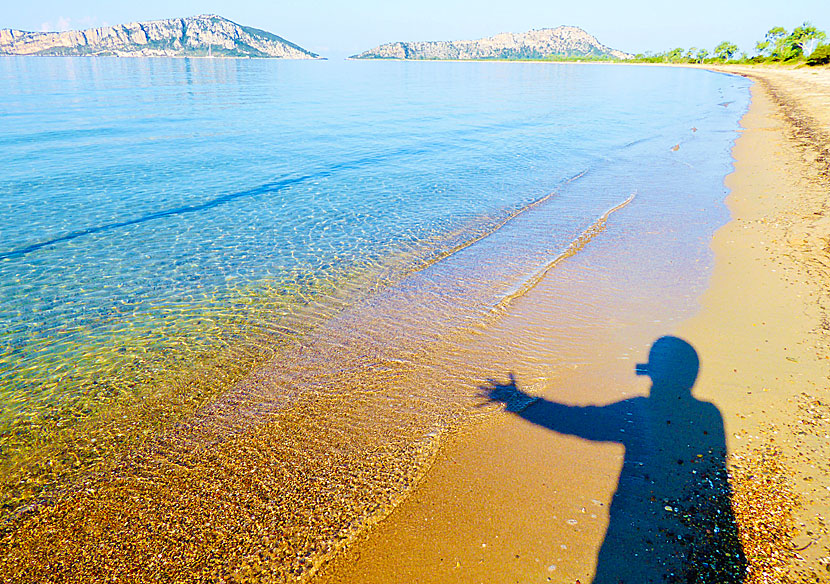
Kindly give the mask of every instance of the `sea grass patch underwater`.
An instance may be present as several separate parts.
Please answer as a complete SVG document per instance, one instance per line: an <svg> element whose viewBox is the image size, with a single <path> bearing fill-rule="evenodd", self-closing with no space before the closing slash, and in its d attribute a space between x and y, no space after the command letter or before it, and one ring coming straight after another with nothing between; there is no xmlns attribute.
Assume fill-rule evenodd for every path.
<svg viewBox="0 0 830 584"><path fill-rule="evenodd" d="M21 397L18 406L4 409L0 438L0 497L4 518L55 487L64 486L83 475L108 466L117 450L135 448L151 435L188 416L302 336L314 321L306 315L313 310L319 319L339 308L335 302L317 303L315 297L336 297L333 281L308 279L305 284L272 282L230 291L225 297L190 305L184 302L155 307L118 323L118 331L108 330L51 338L52 344L29 359L27 368L11 367L20 356L10 350L4 357L9 368L7 389L16 390Z"/></svg>

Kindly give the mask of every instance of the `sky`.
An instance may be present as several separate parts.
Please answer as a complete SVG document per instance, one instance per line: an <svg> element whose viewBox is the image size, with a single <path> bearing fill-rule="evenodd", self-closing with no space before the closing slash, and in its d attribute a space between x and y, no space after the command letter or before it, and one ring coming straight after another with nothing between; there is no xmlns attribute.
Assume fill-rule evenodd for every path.
<svg viewBox="0 0 830 584"><path fill-rule="evenodd" d="M307 49L330 58L340 58L392 41L474 39L502 32L522 32L532 29L571 25L581 27L607 46L632 53L694 47L711 49L722 40L733 42L751 55L755 44L772 26L782 26L789 30L807 20L830 35L830 0L697 0L693 2L674 2L670 0L593 0L581 2L554 0L479 0L475 2L456 0L420 0L416 2L397 2L393 0L307 0L303 1L227 0L148 0L125 2L121 0L0 0L0 27L34 31L79 29L137 21L153 20L209 13L218 14L237 23L270 31Z"/></svg>

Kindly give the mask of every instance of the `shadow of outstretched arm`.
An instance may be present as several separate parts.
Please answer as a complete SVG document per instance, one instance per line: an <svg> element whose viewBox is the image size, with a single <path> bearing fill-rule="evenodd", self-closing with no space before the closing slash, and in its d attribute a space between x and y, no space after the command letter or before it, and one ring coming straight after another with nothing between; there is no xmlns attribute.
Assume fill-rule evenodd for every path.
<svg viewBox="0 0 830 584"><path fill-rule="evenodd" d="M714 403L699 400L691 393L699 371L699 357L688 341L664 335L651 346L648 363L637 365L635 374L648 376L652 383L648 395L626 399L602 406L572 406L529 395L521 389L511 372L506 383L492 380L479 388L487 401L505 404L506 411L544 428L594 441L615 442L624 445L624 456L616 490L609 506L609 523L597 560L597 568L592 584L639 584L647 582L674 582L740 584L746 575L747 564L732 507L732 492L726 465L726 445L723 418Z"/></svg>
<svg viewBox="0 0 830 584"><path fill-rule="evenodd" d="M570 406L530 395L519 388L514 373L510 372L507 383L501 383L491 378L486 385L480 387L480 395L492 403L503 403L507 412L513 413L532 423L560 433L572 435L595 441L623 442L625 417L626 413L632 409L634 400L619 402L605 406Z"/></svg>

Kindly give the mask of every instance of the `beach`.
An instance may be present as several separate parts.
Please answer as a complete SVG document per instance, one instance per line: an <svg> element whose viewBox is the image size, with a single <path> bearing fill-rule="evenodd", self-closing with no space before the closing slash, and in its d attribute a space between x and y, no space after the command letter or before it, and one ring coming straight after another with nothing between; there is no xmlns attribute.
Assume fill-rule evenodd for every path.
<svg viewBox="0 0 830 584"><path fill-rule="evenodd" d="M131 195L145 210L112 209L119 220L73 231L9 253L6 268L59 264L76 247L106 257L121 252L143 278L44 306L61 314L104 300L91 327L108 341L71 363L91 380L73 423L21 392L16 402L28 413L16 419L38 442L8 459L0 540L0 581L61 581L492 582L778 582L788 575L823 576L830 544L824 525L828 498L826 382L830 369L825 282L830 224L826 218L828 70L756 69L709 71L568 64L330 64L327 72L244 62L198 71L205 82L239 78L252 112L223 107L235 94L205 92L197 101L248 122L267 113L274 129L296 123L296 145L283 149L279 130L221 134L226 160L247 159L251 135L273 140L254 178L230 171L211 189L194 182L185 199L156 210L158 194L177 192L175 171L168 187L138 187ZM286 71L328 95L337 76L367 80L329 114L295 98L293 117L267 87L252 83ZM167 329L118 336L130 319L152 328L157 307L183 344L175 350L156 345L157 360L106 353L131 340L171 339ZM217 342L211 328L227 332L232 371L188 357L189 342ZM321 139L324 148L288 174L283 153ZM153 155L169 155L173 137L158 151L155 124L131 130ZM142 78L146 62L118 62L104 73ZM37 331L65 335L79 353L86 347L54 317ZM46 374L71 397L69 379L35 362L26 370ZM182 138L197 149L217 150L212 132ZM81 176L81 195L105 189L91 170ZM181 147L180 169L204 168ZM121 362L160 378L137 387L135 371ZM188 77L172 60L163 71L171 80ZM434 100L436 115L425 120L420 100ZM180 358L182 370L168 370L160 356ZM18 431L0 434L11 446L28 435ZM98 263L88 262L81 273L93 284ZM386 110L371 97L393 91ZM755 79L749 112L747 82L734 73ZM363 150L374 133L389 141ZM39 194L47 199L62 193L60 184ZM101 362L117 373L111 379L96 369ZM374 114L387 131L362 122ZM43 160L57 148L44 140ZM601 87L621 93L610 102ZM215 247L218 228L228 237Z"/></svg>
<svg viewBox="0 0 830 584"><path fill-rule="evenodd" d="M704 564L727 570L717 582L827 581L830 543L826 525L830 490L827 435L830 430L830 408L826 393L830 363L827 326L830 220L827 215L830 70L747 67L718 68L754 79L751 105L734 148L735 170L726 179L731 220L713 237L714 269L697 314L664 332L685 340L696 350L701 367L692 393L697 400L714 404L722 416L731 503L743 553L710 546L718 531L701 506L683 509L667 504L666 513L688 512L685 528L697 536L678 543L651 562L656 580L662 563L670 580L692 581ZM318 572L314 582L499 582L520 581L591 582L597 572L597 556L609 525L609 510L624 464L625 449L613 441L596 442L555 432L530 420L539 403L508 406L500 417L450 436L425 476L405 501ZM594 354L530 391L545 402L607 405L620 395L648 395L648 381L634 375L634 362L625 357L630 346L640 346L636 360L646 361L656 326L637 323L635 309L621 335L606 335ZM500 325L501 334L522 335L529 327L539 345L555 327L543 325L545 303L564 291L562 281L602 267L601 242L582 251L578 261L557 265L558 277L549 275L515 305ZM633 537L634 545L616 556L621 572L658 547L652 539ZM523 385L521 371L513 379L506 374L491 385L514 392ZM694 558L693 564L676 561L676 555ZM608 567L594 582L609 581ZM706 553L733 557L731 564ZM603 291L594 289L601 304ZM640 318L649 311L639 306Z"/></svg>
<svg viewBox="0 0 830 584"><path fill-rule="evenodd" d="M749 98L746 79L703 71L530 63L425 63L313 62L306 65L256 60L34 60L0 59L0 76L15 80L3 105L17 122L3 127L0 149L13 167L0 189L37 219L24 224L5 214L2 305L15 325L2 372L0 571L10 581L303 581L339 551L386 519L430 470L446 443L504 420L502 408L481 395L501 385L513 414L546 391L588 404L639 396L649 388L633 367L650 345L691 314L711 268L710 235L726 221L724 177L732 166L729 154ZM584 518L565 516L582 530L602 521L622 459L619 443L595 452L567 443L558 458L526 459L565 479L574 463L584 463L593 483ZM521 506L497 526L506 538L523 530ZM496 466L503 444L482 452L483 465ZM493 492L509 502L529 495ZM583 484L550 485L579 493ZM325 94L325 108L306 97ZM94 138L87 149L74 147L85 137ZM471 497L491 492L485 483Z"/></svg>

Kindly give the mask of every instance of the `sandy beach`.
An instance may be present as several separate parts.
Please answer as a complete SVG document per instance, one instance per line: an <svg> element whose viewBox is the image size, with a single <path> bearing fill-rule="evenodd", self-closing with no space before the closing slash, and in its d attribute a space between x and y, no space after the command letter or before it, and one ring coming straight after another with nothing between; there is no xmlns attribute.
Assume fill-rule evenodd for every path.
<svg viewBox="0 0 830 584"><path fill-rule="evenodd" d="M755 80L733 151L734 171L721 183L737 122L745 108L745 80L695 71L667 72L718 81L701 118L690 113L655 142L648 176L633 193L617 183L630 164L585 173L585 187L619 197L529 282L485 314L445 334L439 309L416 314L410 296L378 295L366 310L339 313L324 330L286 348L276 366L257 371L191 417L120 451L77 483L26 506L0 532L0 582L178 581L360 583L418 582L747 583L829 581L830 411L826 394L830 372L830 291L830 216L826 211L830 168L830 69L729 67L720 70ZM479 278L482 256L509 267L527 250L530 213L497 233L522 243L508 253L469 255L470 273ZM455 280L437 278L438 264L402 289L420 300L429 283L464 282L457 264L446 263ZM462 297L435 305L453 316L466 306ZM630 155L634 167L648 156ZM300 385L316 391L285 392Z"/></svg>
<svg viewBox="0 0 830 584"><path fill-rule="evenodd" d="M624 310L606 315L620 323L591 356L527 389L521 371L492 380L481 389L498 403L525 391L539 399L523 410L521 405L450 436L420 484L391 514L319 570L313 582L610 582L625 581L813 582L830 580L830 538L826 525L830 502L830 403L826 395L830 362L827 277L830 269L830 217L827 213L830 130L830 69L731 67L720 70L753 78L752 101L733 151L735 169L726 179L731 220L713 237L714 270L695 317L655 335L660 326L645 322L643 306L626 318ZM692 417L716 408L706 442L679 431L674 442L635 459L627 450L649 438L617 438L561 422L564 416L609 411L630 403L635 419L639 408L696 427ZM563 330L544 323L546 304L586 270L602 273L602 241L581 251L578 261L566 262L512 307L489 340L501 334L529 334L540 347ZM689 379L660 380L653 353L648 376L636 376L629 351L638 362L649 361L649 348L659 334L673 335L683 347L694 347L682 363ZM659 467L665 481L687 475L684 496L667 494L642 469L668 452L682 452L671 470ZM658 389L674 383L676 391L692 389L679 406L654 405ZM596 287L597 302L619 307L621 302L609 299L614 286ZM718 485L720 441L730 482ZM647 518L626 516L625 505L641 506ZM538 348L537 359L557 359ZM635 424L615 431L636 433Z"/></svg>

